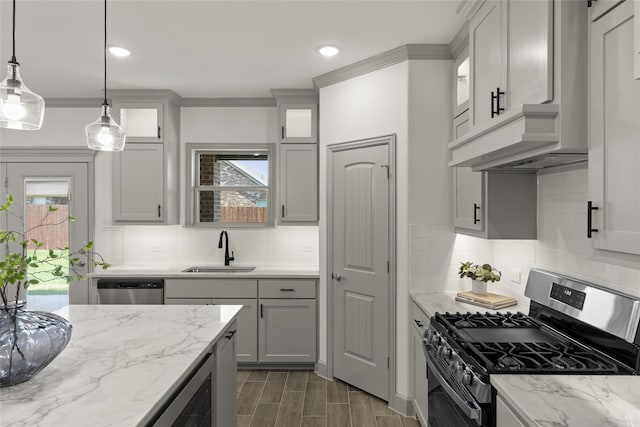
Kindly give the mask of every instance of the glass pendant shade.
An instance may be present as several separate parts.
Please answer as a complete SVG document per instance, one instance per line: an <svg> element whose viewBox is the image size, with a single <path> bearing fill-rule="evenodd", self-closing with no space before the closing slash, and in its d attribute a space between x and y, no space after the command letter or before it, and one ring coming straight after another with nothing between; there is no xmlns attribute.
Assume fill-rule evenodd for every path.
<svg viewBox="0 0 640 427"><path fill-rule="evenodd" d="M44 99L40 96L29 90L20 78L19 69L19 64L15 62L9 62L7 76L0 84L0 128L4 128L24 130L35 130L40 129L43 121L45 105Z"/></svg>
<svg viewBox="0 0 640 427"><path fill-rule="evenodd" d="M110 114L110 107L107 105L103 105L101 115L96 121L91 123L86 126L85 130L88 148L100 151L121 151L124 149L126 136L124 129L117 124L112 118Z"/></svg>

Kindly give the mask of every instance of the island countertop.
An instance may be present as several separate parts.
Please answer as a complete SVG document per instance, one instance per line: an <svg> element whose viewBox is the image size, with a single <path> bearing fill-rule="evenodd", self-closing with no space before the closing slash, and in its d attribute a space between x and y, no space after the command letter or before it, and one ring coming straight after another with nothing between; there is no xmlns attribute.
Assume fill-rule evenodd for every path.
<svg viewBox="0 0 640 427"><path fill-rule="evenodd" d="M236 317L242 306L206 305L193 306L149 305L71 305L57 312L72 322L73 328L70 343L57 358L29 381L10 387L0 389L0 424L4 427L31 426L133 426L144 425L164 404Z"/></svg>

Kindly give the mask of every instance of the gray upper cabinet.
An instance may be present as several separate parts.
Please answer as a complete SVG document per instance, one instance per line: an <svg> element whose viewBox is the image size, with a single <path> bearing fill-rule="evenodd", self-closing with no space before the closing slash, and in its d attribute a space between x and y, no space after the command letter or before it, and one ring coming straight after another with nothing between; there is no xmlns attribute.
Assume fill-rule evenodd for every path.
<svg viewBox="0 0 640 427"><path fill-rule="evenodd" d="M318 143L318 108L317 103L284 103L279 105L279 110L281 137L280 141L286 143Z"/></svg>
<svg viewBox="0 0 640 427"><path fill-rule="evenodd" d="M127 136L124 152L114 154L113 167L113 222L123 224L176 224L179 220L178 172L179 160L180 98L172 91L133 91L115 90L111 92L116 117L125 129Z"/></svg>
<svg viewBox="0 0 640 427"><path fill-rule="evenodd" d="M279 141L282 143L318 143L318 95L316 91L312 89L271 89L271 93L276 99L278 108L279 126Z"/></svg>
<svg viewBox="0 0 640 427"><path fill-rule="evenodd" d="M281 222L318 222L318 147L314 144L280 144L280 183L279 187L280 203L279 217Z"/></svg>
<svg viewBox="0 0 640 427"><path fill-rule="evenodd" d="M116 116L120 119L120 124L126 132L126 136L127 142L156 143L162 143L164 140L163 136L164 126L164 110L163 103L159 102L114 102L114 108Z"/></svg>
<svg viewBox="0 0 640 427"><path fill-rule="evenodd" d="M163 146L158 144L132 143L127 143L124 151L114 154L113 161L114 166L113 193L113 220L117 222L153 222L162 223L164 219L164 153Z"/></svg>
<svg viewBox="0 0 640 427"><path fill-rule="evenodd" d="M532 173L479 171L475 172L469 167L453 167L454 201L453 212L454 231L459 234L463 234L490 239L535 239L537 235L536 217L537 213L537 184L536 175ZM454 136L462 136L468 131L468 111L454 119Z"/></svg>
<svg viewBox="0 0 640 427"><path fill-rule="evenodd" d="M524 104L539 104L549 101L553 98L553 58L552 54L553 28L553 4L552 0L530 1L501 0L503 1L486 1L470 21L470 48L472 73L471 86L473 94L471 105L471 126L475 127L484 125L505 112L512 106ZM535 46L535 52L530 49Z"/></svg>
<svg viewBox="0 0 640 427"><path fill-rule="evenodd" d="M587 8L585 3L577 1L564 1L478 0L464 3L464 10L469 21L470 91L469 109L470 115L469 132L448 143L451 154L450 166L470 166L477 170L494 169L498 167L537 169L549 166L552 155L554 164L577 162L586 160L587 144Z"/></svg>
<svg viewBox="0 0 640 427"><path fill-rule="evenodd" d="M491 107L496 103L491 97L495 92L497 88L505 89L506 77L506 70L504 66L506 53L503 26L503 9L507 6L501 1L494 0L485 2L471 20L469 24L469 48L472 73L470 77L470 88L472 95L470 104L471 120L471 126L481 126L492 119Z"/></svg>
<svg viewBox="0 0 640 427"><path fill-rule="evenodd" d="M640 126L638 119L640 112L640 81L635 79L634 66L637 50L634 46L634 2L626 1L591 24L590 33L590 92L591 96L590 113L589 184L589 199L594 209L587 213L591 218L591 244L597 249L640 255L640 205L637 198L640 173L638 162L640 155Z"/></svg>

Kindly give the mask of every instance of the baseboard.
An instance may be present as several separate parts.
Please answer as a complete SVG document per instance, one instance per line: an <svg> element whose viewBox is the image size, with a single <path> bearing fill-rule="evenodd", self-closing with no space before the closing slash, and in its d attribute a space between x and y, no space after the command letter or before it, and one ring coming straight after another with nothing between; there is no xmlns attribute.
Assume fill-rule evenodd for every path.
<svg viewBox="0 0 640 427"><path fill-rule="evenodd" d="M413 406L412 400L407 397L397 393L395 397L389 406L395 411L405 416L409 417L413 417L415 414Z"/></svg>
<svg viewBox="0 0 640 427"><path fill-rule="evenodd" d="M238 369L254 369L258 370L263 369L272 369L301 370L307 370L315 368L313 364L301 363L264 363L238 362Z"/></svg>
<svg viewBox="0 0 640 427"><path fill-rule="evenodd" d="M326 363L318 361L315 365L315 371L317 375L325 378L330 379L328 373L328 367Z"/></svg>

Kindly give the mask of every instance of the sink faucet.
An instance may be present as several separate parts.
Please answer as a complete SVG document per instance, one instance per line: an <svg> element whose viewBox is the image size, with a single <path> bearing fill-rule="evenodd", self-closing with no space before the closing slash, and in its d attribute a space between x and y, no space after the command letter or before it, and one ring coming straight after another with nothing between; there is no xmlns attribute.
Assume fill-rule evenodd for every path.
<svg viewBox="0 0 640 427"><path fill-rule="evenodd" d="M234 254L232 250L231 255L230 257L229 254L229 249L228 234L226 230L223 230L220 235L219 244L218 243L218 248L222 248L223 246L223 235L225 238L225 258L224 263L225 267L230 265L230 261L234 261Z"/></svg>

